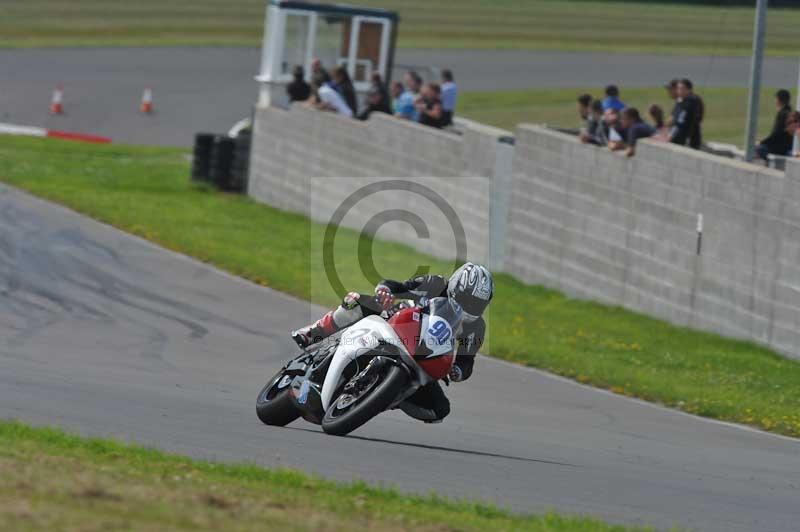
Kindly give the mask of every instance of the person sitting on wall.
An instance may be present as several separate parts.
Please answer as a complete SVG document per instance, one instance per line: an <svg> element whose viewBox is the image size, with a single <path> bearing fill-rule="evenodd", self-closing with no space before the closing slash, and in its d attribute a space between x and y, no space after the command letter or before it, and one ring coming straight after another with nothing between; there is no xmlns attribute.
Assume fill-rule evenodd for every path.
<svg viewBox="0 0 800 532"><path fill-rule="evenodd" d="M286 88L290 103L299 101L303 102L309 99L311 95L311 88L304 78L304 70L302 66L296 65L293 71L293 81L288 84Z"/></svg>
<svg viewBox="0 0 800 532"><path fill-rule="evenodd" d="M770 154L785 156L789 154L792 148L793 138L787 128L787 121L792 111L790 103L791 97L789 90L781 89L775 95L775 100L777 112L771 133L756 145L756 152L761 159L767 160Z"/></svg>
<svg viewBox="0 0 800 532"><path fill-rule="evenodd" d="M601 100L594 100L591 104L588 118L586 120L585 125L582 129L579 135L580 139L583 143L605 146L608 144L608 128L603 119L604 114Z"/></svg>
<svg viewBox="0 0 800 532"><path fill-rule="evenodd" d="M391 86L391 91L393 99L393 105L394 113L396 117L408 120L413 120L416 112L414 105L414 97L410 92L406 91L402 83L398 81L394 81Z"/></svg>
<svg viewBox="0 0 800 532"><path fill-rule="evenodd" d="M330 84L325 78L324 74L320 72L313 77L311 87L312 97L308 100L307 105L318 110L328 111L332 111L349 118L353 117L352 109L347 104L344 99Z"/></svg>
<svg viewBox="0 0 800 532"><path fill-rule="evenodd" d="M331 75L333 83L333 87L342 97L351 111L351 116L355 115L357 111L357 100L355 88L345 67L341 66L337 66L332 70Z"/></svg>
<svg viewBox="0 0 800 532"><path fill-rule="evenodd" d="M428 83L423 86L420 93L420 97L417 101L415 106L417 111L418 118L418 122L423 125L438 128L443 128L445 124L445 118L440 93L441 93L439 85L434 83Z"/></svg>
<svg viewBox="0 0 800 532"><path fill-rule="evenodd" d="M372 79L372 85L367 95L367 107L357 116L361 120L367 120L372 112L378 112L384 113L392 115L392 112L387 91L379 73L374 73Z"/></svg>
<svg viewBox="0 0 800 532"><path fill-rule="evenodd" d="M620 117L620 121L622 128L626 131L625 144L626 145L625 152L626 156L631 157L635 154L637 141L642 138L647 138L656 134L656 129L642 119L638 110L633 107L628 107L623 110Z"/></svg>

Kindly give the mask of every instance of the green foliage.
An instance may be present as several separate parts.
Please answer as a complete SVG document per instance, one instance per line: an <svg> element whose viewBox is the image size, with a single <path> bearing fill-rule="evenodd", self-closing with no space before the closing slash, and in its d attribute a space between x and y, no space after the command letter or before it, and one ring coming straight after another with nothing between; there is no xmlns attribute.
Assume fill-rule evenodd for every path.
<svg viewBox="0 0 800 532"><path fill-rule="evenodd" d="M371 487L362 482L341 484L285 469L269 470L253 465L235 465L200 461L106 439L86 439L51 428L34 428L14 421L0 421L0 530L229 530L242 531L258 529L349 531L358 528L382 532L415 529L430 531L462 530L466 531L505 530L541 532L625 532L645 529L609 525L592 519L565 517L550 513L539 515L514 515L489 505L445 499L441 497L404 495L393 489Z"/></svg>
<svg viewBox="0 0 800 532"><path fill-rule="evenodd" d="M488 315L489 334L485 351L489 355L540 368L622 394L640 397L699 415L747 424L788 435L800 436L800 364L752 344L677 327L624 309L571 299L542 287L525 285L506 275L497 275L497 293ZM325 228L300 216L283 212L238 196L219 193L189 183L185 152L176 149L86 145L54 140L1 137L0 142L0 180L61 203L100 220L198 258L259 283L327 305L335 305L338 296L325 289L324 272L314 250ZM374 240L377 270L389 277L401 278L411 274L412 264L430 264L433 271L448 271L453 265L432 259L401 245ZM336 241L338 271L346 288L364 291L372 289L357 264L359 234L343 229Z"/></svg>

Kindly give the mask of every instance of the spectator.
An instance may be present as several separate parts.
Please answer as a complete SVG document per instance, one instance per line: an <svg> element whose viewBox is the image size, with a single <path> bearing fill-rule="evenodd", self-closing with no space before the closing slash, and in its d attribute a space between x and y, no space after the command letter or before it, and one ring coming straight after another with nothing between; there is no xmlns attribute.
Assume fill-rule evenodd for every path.
<svg viewBox="0 0 800 532"><path fill-rule="evenodd" d="M636 144L639 139L653 136L656 132L655 128L643 121L638 110L633 107L628 107L622 111L620 119L621 125L626 132L625 140L626 148L626 154L629 158L635 155Z"/></svg>
<svg viewBox="0 0 800 532"><path fill-rule="evenodd" d="M607 147L613 151L624 149L625 145L625 141L627 133L620 122L619 112L614 109L610 108L605 110L603 117L603 120L608 132L608 138Z"/></svg>
<svg viewBox="0 0 800 532"><path fill-rule="evenodd" d="M404 76L404 81L406 89L411 95L414 106L414 110L410 119L413 121L418 121L418 117L416 109L416 105L421 96L420 95L420 91L423 83L422 79L416 71L410 70Z"/></svg>
<svg viewBox="0 0 800 532"><path fill-rule="evenodd" d="M673 126L676 120L680 107L678 99L678 90L677 88L679 80L676 77L663 86L665 88L670 99L674 102L670 117L666 124L669 129Z"/></svg>
<svg viewBox="0 0 800 532"><path fill-rule="evenodd" d="M414 105L414 98L412 94L406 90L401 82L396 81L392 83L391 89L393 100L393 105L392 105L394 112L397 117L409 120L413 120L415 116L416 112Z"/></svg>
<svg viewBox="0 0 800 532"><path fill-rule="evenodd" d="M392 114L391 107L389 101L389 96L383 83L379 73L374 73L372 79L372 85L367 95L367 107L357 116L361 120L367 120L372 112L379 112Z"/></svg>
<svg viewBox="0 0 800 532"><path fill-rule="evenodd" d="M793 139L796 138L800 141L800 112L796 111L792 111L787 119L786 126L787 132ZM795 157L800 157L800 151L796 151L793 155Z"/></svg>
<svg viewBox="0 0 800 532"><path fill-rule="evenodd" d="M665 128L664 112L662 107L657 104L653 104L648 108L648 113L653 121L654 126L657 130L661 130Z"/></svg>
<svg viewBox="0 0 800 532"><path fill-rule="evenodd" d="M431 83L423 85L420 95L415 104L418 116L418 122L423 125L438 128L444 128L444 112L441 97L441 89L437 84Z"/></svg>
<svg viewBox="0 0 800 532"><path fill-rule="evenodd" d="M383 81L381 74L375 71L371 76L372 88L379 92L382 96L389 108L389 102L390 100L388 90L386 85ZM389 112L392 110L390 108Z"/></svg>
<svg viewBox="0 0 800 532"><path fill-rule="evenodd" d="M457 98L457 87L451 70L446 69L442 71L441 95L443 112L443 123L445 127L451 125L452 125Z"/></svg>
<svg viewBox="0 0 800 532"><path fill-rule="evenodd" d="M355 89L346 68L342 66L337 66L332 71L332 79L335 85L334 88L342 97L350 109L353 116L357 111L357 101Z"/></svg>
<svg viewBox="0 0 800 532"><path fill-rule="evenodd" d="M602 146L606 146L608 142L608 129L603 120L604 113L602 107L602 102L599 100L592 101L590 113L580 134L581 141L585 143L594 144Z"/></svg>
<svg viewBox="0 0 800 532"><path fill-rule="evenodd" d="M769 154L785 156L791 151L793 142L792 134L787 130L787 122L792 110L790 103L791 97L789 91L782 89L775 94L776 108L778 109L772 130L769 136L760 141L756 147L756 152L761 159L767 160Z"/></svg>
<svg viewBox="0 0 800 532"><path fill-rule="evenodd" d="M653 104L648 108L648 113L653 122L653 125L656 130L655 137L662 142L668 140L669 132L669 128L665 120L665 116L663 108L657 104Z"/></svg>
<svg viewBox="0 0 800 532"><path fill-rule="evenodd" d="M584 123L591 118L591 110L593 99L590 94L581 94L577 99L577 106L580 119Z"/></svg>
<svg viewBox="0 0 800 532"><path fill-rule="evenodd" d="M602 101L604 111L612 109L618 112L625 108L624 104L619 98L619 88L615 85L608 85L605 89L605 97Z"/></svg>
<svg viewBox="0 0 800 532"><path fill-rule="evenodd" d="M702 143L701 132L701 124L704 113L704 105L701 99L693 93L693 87L692 82L685 78L680 80L677 85L678 107L674 113L675 117L674 122L669 135L670 142L681 145L688 145L695 149L699 149Z"/></svg>
<svg viewBox="0 0 800 532"><path fill-rule="evenodd" d="M689 83L690 97L696 99L698 113L697 122L694 128L691 136L689 146L695 149L701 149L702 145L702 133L701 131L703 119L704 120L705 107L703 99L698 95L692 91L691 82L687 79L683 81Z"/></svg>
<svg viewBox="0 0 800 532"><path fill-rule="evenodd" d="M311 75L312 81L316 76L321 76L325 82L330 82L331 79L329 74L322 64L321 60L317 58L313 58L311 65Z"/></svg>
<svg viewBox="0 0 800 532"><path fill-rule="evenodd" d="M347 104L343 98L330 84L323 72L318 72L312 80L312 97L309 101L309 105L314 108L325 111L333 111L343 116L353 117L352 109Z"/></svg>
<svg viewBox="0 0 800 532"><path fill-rule="evenodd" d="M311 88L304 78L304 70L302 66L298 65L293 69L293 81L287 85L287 95L288 93L290 103L298 101L304 101L308 100L311 94Z"/></svg>

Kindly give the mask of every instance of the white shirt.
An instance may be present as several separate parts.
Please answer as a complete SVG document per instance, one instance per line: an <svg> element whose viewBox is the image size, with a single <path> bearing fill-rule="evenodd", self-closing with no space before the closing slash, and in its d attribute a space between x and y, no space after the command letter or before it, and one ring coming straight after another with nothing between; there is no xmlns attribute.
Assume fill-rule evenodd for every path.
<svg viewBox="0 0 800 532"><path fill-rule="evenodd" d="M339 93L332 88L329 84L325 84L318 89L318 93L320 101L333 108L338 114L352 118L353 116L353 112Z"/></svg>

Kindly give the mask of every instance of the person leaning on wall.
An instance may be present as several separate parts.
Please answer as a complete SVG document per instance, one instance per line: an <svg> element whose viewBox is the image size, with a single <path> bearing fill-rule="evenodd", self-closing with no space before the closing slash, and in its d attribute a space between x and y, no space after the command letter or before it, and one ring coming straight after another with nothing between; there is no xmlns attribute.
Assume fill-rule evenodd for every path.
<svg viewBox="0 0 800 532"><path fill-rule="evenodd" d="M308 100L311 95L311 88L304 78L305 74L303 66L297 65L293 71L293 81L288 84L286 88L290 103L297 102L302 102Z"/></svg>
<svg viewBox="0 0 800 532"><path fill-rule="evenodd" d="M312 79L311 90L311 96L305 105L312 108L323 111L331 111L345 117L352 118L353 114L351 109L344 99L331 85L322 72L318 72Z"/></svg>

